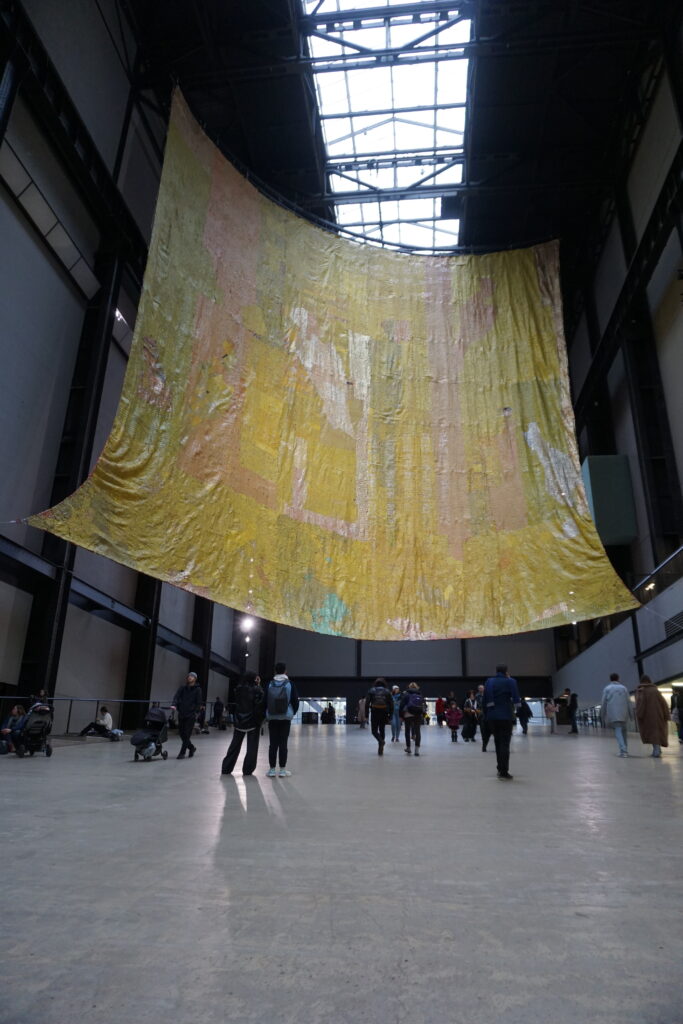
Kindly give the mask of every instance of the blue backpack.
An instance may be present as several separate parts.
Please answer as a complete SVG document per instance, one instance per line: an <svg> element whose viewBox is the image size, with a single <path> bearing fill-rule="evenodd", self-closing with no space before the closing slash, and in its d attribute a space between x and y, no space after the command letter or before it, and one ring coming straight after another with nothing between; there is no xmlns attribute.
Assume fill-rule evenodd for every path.
<svg viewBox="0 0 683 1024"><path fill-rule="evenodd" d="M416 717L418 717L424 714L424 697L418 692L410 692L406 706L405 711Z"/></svg>

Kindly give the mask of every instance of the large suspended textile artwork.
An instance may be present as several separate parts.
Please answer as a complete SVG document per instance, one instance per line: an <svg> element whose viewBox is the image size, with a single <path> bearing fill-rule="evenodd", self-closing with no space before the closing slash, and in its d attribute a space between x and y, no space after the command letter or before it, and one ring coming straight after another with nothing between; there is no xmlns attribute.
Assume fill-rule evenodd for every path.
<svg viewBox="0 0 683 1024"><path fill-rule="evenodd" d="M276 622L341 636L391 640L509 634L588 618L636 606L604 555L589 513L580 478L562 332L556 244L485 256L412 256L355 244L317 228L262 196L220 155L176 96L144 287L122 399L110 437L88 482L62 503L28 522L152 576Z"/></svg>

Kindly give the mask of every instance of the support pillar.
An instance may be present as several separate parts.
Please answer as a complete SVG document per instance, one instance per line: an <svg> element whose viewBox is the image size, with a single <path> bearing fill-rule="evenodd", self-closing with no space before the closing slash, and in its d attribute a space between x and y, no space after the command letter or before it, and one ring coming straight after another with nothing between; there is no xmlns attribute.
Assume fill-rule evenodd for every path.
<svg viewBox="0 0 683 1024"><path fill-rule="evenodd" d="M210 668L210 662L213 616L213 604L210 600L196 595L195 600L192 633L192 640L201 647L202 653L201 657L190 657L190 670L197 673L198 681L202 691L204 703L208 698L208 679Z"/></svg>
<svg viewBox="0 0 683 1024"><path fill-rule="evenodd" d="M136 609L144 613L147 620L145 626L132 628L124 693L124 700L149 701L152 689L162 583L160 581L140 573L137 584L135 604ZM140 723L144 709L142 705L124 705L121 728L134 730ZM170 688L175 684L169 681L169 691L163 699L170 701L173 695Z"/></svg>

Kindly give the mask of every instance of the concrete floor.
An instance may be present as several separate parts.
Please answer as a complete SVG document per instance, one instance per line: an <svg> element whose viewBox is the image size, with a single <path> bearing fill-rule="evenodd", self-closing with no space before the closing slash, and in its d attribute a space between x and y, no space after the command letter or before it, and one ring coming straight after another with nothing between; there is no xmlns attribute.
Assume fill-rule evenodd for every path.
<svg viewBox="0 0 683 1024"><path fill-rule="evenodd" d="M683 749L674 741L659 762L635 739L632 759L619 760L614 742L605 736L530 735L513 739L512 784L496 780L494 755L472 744L451 744L447 729L428 728L419 762L389 742L382 760L370 735L353 727L294 727L290 750L291 779L267 779L262 739L257 777L219 777L220 761L230 733L198 738L198 756L178 765L173 735L168 762L131 763L132 747L94 739L58 746L52 759L2 757L3 921L0 1020L17 1024L94 1024L112 1021L297 1024L378 1022L512 1024L676 1024L683 1019L679 983L683 951L680 891L683 826Z"/></svg>

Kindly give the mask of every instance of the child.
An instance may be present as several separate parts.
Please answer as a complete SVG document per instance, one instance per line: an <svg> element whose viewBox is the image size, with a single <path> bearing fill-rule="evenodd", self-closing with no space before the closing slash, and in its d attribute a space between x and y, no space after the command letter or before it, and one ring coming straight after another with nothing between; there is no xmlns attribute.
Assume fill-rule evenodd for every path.
<svg viewBox="0 0 683 1024"><path fill-rule="evenodd" d="M449 702L445 713L445 717L447 724L451 731L452 742L457 742L458 738L458 729L463 717L462 711L460 710L455 702Z"/></svg>

